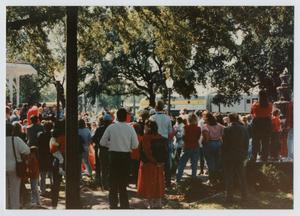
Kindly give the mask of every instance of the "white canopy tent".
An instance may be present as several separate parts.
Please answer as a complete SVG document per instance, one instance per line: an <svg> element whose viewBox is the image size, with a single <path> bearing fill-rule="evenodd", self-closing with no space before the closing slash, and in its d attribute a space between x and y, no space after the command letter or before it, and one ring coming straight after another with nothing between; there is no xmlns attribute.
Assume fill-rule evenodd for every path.
<svg viewBox="0 0 300 216"><path fill-rule="evenodd" d="M6 78L8 83L8 87L10 95L10 99L11 103L13 100L13 91L14 87L16 89L17 97L17 104L19 104L20 92L20 76L27 75L37 75L37 72L31 65L27 64L20 64L10 63L6 63Z"/></svg>

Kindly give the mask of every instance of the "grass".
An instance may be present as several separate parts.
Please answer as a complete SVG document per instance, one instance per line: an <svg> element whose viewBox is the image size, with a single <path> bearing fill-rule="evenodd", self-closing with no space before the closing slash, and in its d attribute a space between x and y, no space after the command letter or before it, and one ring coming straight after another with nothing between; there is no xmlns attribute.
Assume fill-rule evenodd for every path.
<svg viewBox="0 0 300 216"><path fill-rule="evenodd" d="M168 192L165 201L165 207L163 208L170 209L293 209L293 192L273 191L268 192L264 191L259 191L252 189L249 190L248 197L247 201L242 202L239 195L234 195L234 201L231 205L225 202L225 195L224 191L220 188L216 189L209 187L207 185L194 182L192 183L188 180L178 185L172 190Z"/></svg>

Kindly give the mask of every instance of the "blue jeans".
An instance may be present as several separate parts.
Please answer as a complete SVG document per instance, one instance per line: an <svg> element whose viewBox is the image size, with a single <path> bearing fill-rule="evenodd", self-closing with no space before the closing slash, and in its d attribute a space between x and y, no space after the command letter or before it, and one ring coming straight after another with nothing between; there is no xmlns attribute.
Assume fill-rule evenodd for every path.
<svg viewBox="0 0 300 216"><path fill-rule="evenodd" d="M197 168L197 164L199 156L199 149L198 147L195 149L184 150L184 152L179 161L178 168L177 172L176 177L177 182L181 180L185 166L189 159L191 159L192 174L192 178L196 178Z"/></svg>
<svg viewBox="0 0 300 216"><path fill-rule="evenodd" d="M86 169L91 177L92 175L92 168L89 162L89 151L87 150L88 151L84 151L82 154L82 160L84 164Z"/></svg>
<svg viewBox="0 0 300 216"><path fill-rule="evenodd" d="M208 168L209 174L209 178L210 180L215 177L215 175L218 170L220 166L219 161L220 149L222 142L219 140L209 140L203 147L204 153L206 160Z"/></svg>
<svg viewBox="0 0 300 216"><path fill-rule="evenodd" d="M288 132L287 144L288 146L288 159L293 159L293 150L294 152L293 147L293 143L294 145L293 140L293 128L290 128Z"/></svg>
<svg viewBox="0 0 300 216"><path fill-rule="evenodd" d="M30 179L31 189L31 199L32 203L39 204L40 204L40 197L39 190L38 186L39 180L38 178L34 179L32 178Z"/></svg>

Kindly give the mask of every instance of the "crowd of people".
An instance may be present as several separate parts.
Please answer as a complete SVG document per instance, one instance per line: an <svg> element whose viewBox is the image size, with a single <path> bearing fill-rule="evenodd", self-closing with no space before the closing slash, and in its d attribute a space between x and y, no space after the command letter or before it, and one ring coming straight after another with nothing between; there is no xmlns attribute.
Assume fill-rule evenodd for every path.
<svg viewBox="0 0 300 216"><path fill-rule="evenodd" d="M116 111L103 111L97 117L97 121L91 121L88 113L78 115L78 137L82 162L82 170L81 175L90 178L97 186L109 191L109 203L111 209L121 208L126 209L130 208L127 187L129 183L133 183L137 189L137 193L144 199L148 208L162 208L162 201L166 188L173 186L181 181L188 161L190 160L193 180L199 175L208 174L208 184L214 185L224 181L226 192L226 200L232 203L234 175L240 182L242 199L247 199L246 163L249 162L274 160L279 161L284 157L293 160L293 102L289 105L284 123L280 117L281 113L269 102L265 91L260 91L259 100L252 105L251 112L247 115L241 116L237 113L223 114L210 112L206 110L192 111L182 110L179 116L168 115L163 101L157 101L155 108L149 108L139 111L137 118L125 108L121 108ZM6 194L7 208L15 209L24 208L24 185L29 180L31 188L31 205L40 205L40 196L47 196L46 179L50 180L51 190L50 194L53 208L57 206L59 190L62 179L65 174L65 125L62 112L57 116L56 108L51 108L45 104L34 106L23 105L18 107L6 106ZM27 166L27 176L19 177L16 172L16 162L26 160ZM200 161L200 169L198 173L198 165Z"/></svg>

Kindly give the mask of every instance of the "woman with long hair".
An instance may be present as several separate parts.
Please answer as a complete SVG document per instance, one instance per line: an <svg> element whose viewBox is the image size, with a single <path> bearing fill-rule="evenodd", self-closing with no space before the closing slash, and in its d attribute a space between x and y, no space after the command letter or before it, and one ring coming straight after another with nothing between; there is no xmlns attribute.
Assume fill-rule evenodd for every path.
<svg viewBox="0 0 300 216"><path fill-rule="evenodd" d="M213 115L212 113L207 113L206 118L206 123L204 126L202 130L203 136L203 148L207 163L209 175L209 180L211 184L212 184L216 183L219 166L219 160L220 150L222 143L222 138L223 134L224 126L218 123L216 119Z"/></svg>
<svg viewBox="0 0 300 216"><path fill-rule="evenodd" d="M157 162L153 155L151 147L152 141L156 139L160 139L163 137L158 134L158 128L156 122L150 120L145 122L145 132L144 137L140 146L140 147L144 152L148 162L140 162L140 166L139 168L137 190L140 195L144 198L148 199L150 208L161 208L162 206L161 200L164 195L165 191L164 172L164 164Z"/></svg>
<svg viewBox="0 0 300 216"><path fill-rule="evenodd" d="M252 125L252 156L251 160L256 162L257 156L261 149L261 160L263 161L267 161L269 152L269 146L272 129L272 123L271 118L273 106L271 102L268 101L268 99L266 91L262 90L259 93L259 99L258 101L253 103L251 109L251 113L253 118Z"/></svg>

